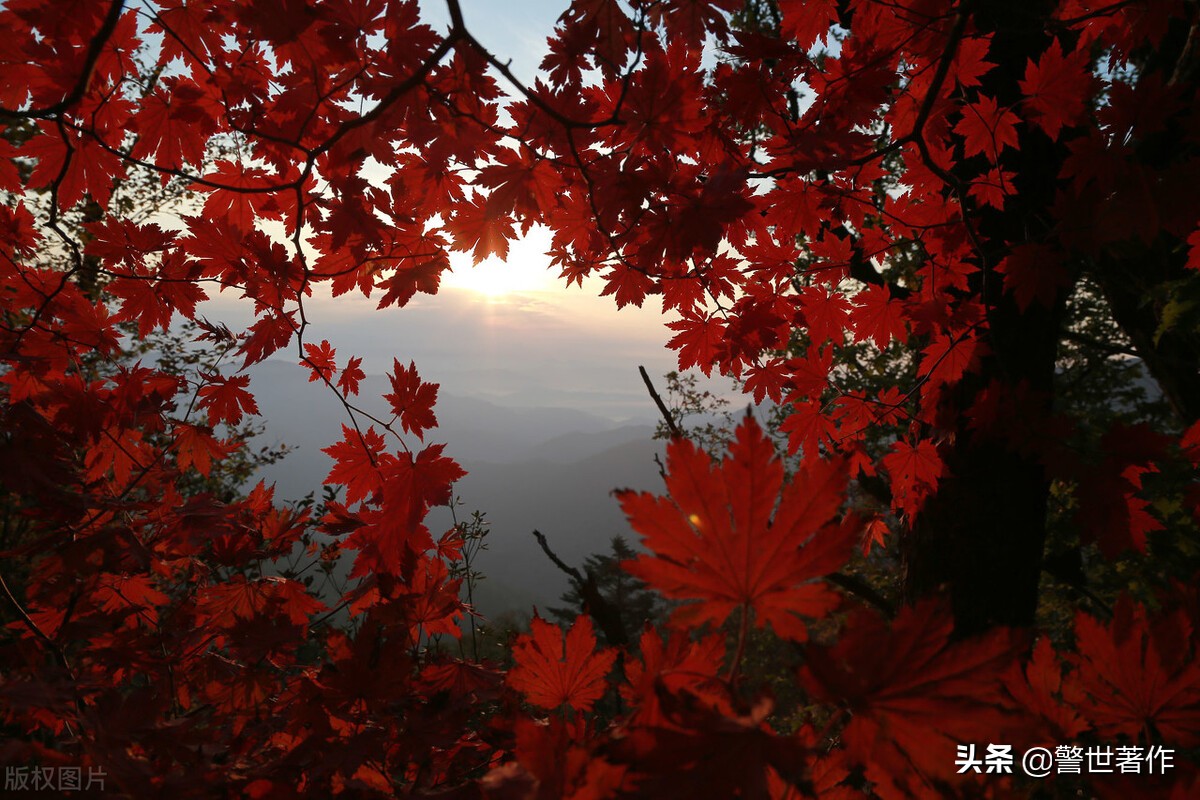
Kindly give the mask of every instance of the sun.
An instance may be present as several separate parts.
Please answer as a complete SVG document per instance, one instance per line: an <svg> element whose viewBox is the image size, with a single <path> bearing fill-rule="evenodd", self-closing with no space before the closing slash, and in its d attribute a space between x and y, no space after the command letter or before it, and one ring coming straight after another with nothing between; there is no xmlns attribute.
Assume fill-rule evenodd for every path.
<svg viewBox="0 0 1200 800"><path fill-rule="evenodd" d="M512 293L528 289L529 282L525 276L516 274L516 265L490 260L478 265L452 263L452 271L443 277L446 286L469 290L494 300L502 298Z"/></svg>
<svg viewBox="0 0 1200 800"><path fill-rule="evenodd" d="M442 277L445 287L463 289L482 295L492 301L500 301L513 294L553 291L560 286L545 254L549 241L549 235L535 229L526 236L514 241L506 259L491 258L474 265L469 255L462 253L451 253L451 270Z"/></svg>

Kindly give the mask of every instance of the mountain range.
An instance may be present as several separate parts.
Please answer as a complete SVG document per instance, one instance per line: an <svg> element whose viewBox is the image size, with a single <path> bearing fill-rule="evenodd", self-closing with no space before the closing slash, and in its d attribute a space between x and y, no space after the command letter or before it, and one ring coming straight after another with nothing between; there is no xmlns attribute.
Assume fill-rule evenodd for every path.
<svg viewBox="0 0 1200 800"><path fill-rule="evenodd" d="M616 419L564 406L524 407L503 405L495 400L440 392L436 409L440 427L425 433L426 442L446 442L446 454L458 461L469 474L454 486L457 519L464 520L477 510L483 513L490 528L476 566L485 575L475 591L476 607L486 616L556 604L569 583L538 546L531 532L536 529L546 535L552 548L568 564L579 566L587 555L607 550L612 537L619 534L635 540L611 491L618 488L660 491L662 486L655 457L663 452L662 442L653 439L654 418ZM260 443L288 445L288 455L256 476L275 484L278 498L293 501L319 489L333 462L320 449L340 439L340 425L348 421L343 406L328 388L307 382L307 370L285 362L268 361L252 368L252 386L265 426ZM359 386L363 408L386 419L382 395L391 389L385 376L368 376ZM453 525L449 509L435 509L427 521L435 536Z"/></svg>

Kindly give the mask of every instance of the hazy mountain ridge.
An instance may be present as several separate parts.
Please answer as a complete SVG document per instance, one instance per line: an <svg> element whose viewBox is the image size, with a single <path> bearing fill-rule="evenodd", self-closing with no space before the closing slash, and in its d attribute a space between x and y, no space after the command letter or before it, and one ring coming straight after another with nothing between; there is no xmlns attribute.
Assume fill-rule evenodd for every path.
<svg viewBox="0 0 1200 800"><path fill-rule="evenodd" d="M609 540L619 533L633 539L612 491L616 488L661 489L655 455L662 452L662 443L653 440L653 424L628 424L569 407L514 408L471 397L440 393L436 410L440 427L426 433L426 442L447 442L446 454L458 460L469 474L455 486L460 522L476 510L484 512L490 524L487 548L476 565L487 576L476 592L476 606L486 615L556 604L568 581L542 553L531 533L535 528L546 534L557 554L570 564L581 564L586 555L607 549ZM283 442L294 449L284 460L263 470L259 477L276 484L280 499L296 499L319 489L333 462L319 450L340 438L341 425L346 423L345 410L329 390L306 382L306 372L286 363L268 361L254 368L252 385L266 428L262 443ZM391 389L385 376L370 376L361 383L362 407L385 416L381 401L369 402ZM453 525L448 509L435 509L427 524L436 533Z"/></svg>

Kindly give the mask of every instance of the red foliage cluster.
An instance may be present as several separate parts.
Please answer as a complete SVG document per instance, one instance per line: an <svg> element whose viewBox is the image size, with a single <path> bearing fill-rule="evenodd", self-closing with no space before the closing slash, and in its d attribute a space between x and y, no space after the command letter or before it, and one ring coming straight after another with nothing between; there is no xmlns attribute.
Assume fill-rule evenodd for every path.
<svg viewBox="0 0 1200 800"><path fill-rule="evenodd" d="M412 0L226 0L145 4L9 0L0 11L0 400L0 478L5 529L0 762L101 765L126 796L598 798L1009 795L1024 785L1010 776L955 774L956 744L1106 742L1200 746L1197 595L1177 588L1152 609L1124 600L1107 621L1078 613L1074 647L1057 651L988 608L973 617L969 591L913 602L890 619L829 585L863 536L907 531L978 468L964 442L1075 486L1082 526L1107 556L1141 550L1162 523L1139 495L1145 474L1196 459L1197 427L1184 439L1111 431L1098 464L1073 454L1043 384L1049 375L1012 357L1058 311L1082 267L1138 252L1154 256L1154 286L1181 286L1198 268L1196 4L1177 0L1012 4L944 0L817 2L575 0L559 21L538 81L526 86L474 38L455 0L448 32L426 26ZM752 397L788 405L784 430L803 464L789 481L765 434L748 421L720 463L683 440L669 446L666 497L625 494L620 501L648 550L627 567L678 605L667 632L648 631L632 652L599 651L587 617L564 634L540 619L514 645L512 670L455 660L425 647L431 634L457 635L465 608L447 565L455 534L436 541L424 522L463 470L424 434L435 425L436 387L396 360L385 420L356 408L362 361L306 339L306 300L320 282L397 307L437 290L451 250L499 256L534 223L552 229L551 258L569 283L598 275L618 306L660 299L682 367L741 377ZM240 291L257 319L235 342L244 368L288 348L348 410L329 481L345 491L321 519L280 506L262 484L237 501L185 490L239 446L219 431L258 411L247 374L204 374L197 383L122 358L125 331L143 336L195 315L208 287ZM772 728L770 697L746 690L738 671L749 627L768 625L797 652L795 681L824 727ZM331 609L300 582L251 569L289 554L314 525L354 556L355 587ZM856 346L881 351L898 343L911 349L912 384L863 395L841 388L834 358ZM1183 758L1169 775L1115 776L1096 792L1193 796L1197 773ZM146 178L193 193L156 221L130 212L122 192ZM1164 314L1144 354L1152 372L1191 345ZM890 499L863 520L844 510L848 481L881 481ZM1163 388L1187 424L1195 423L1194 389L1184 380ZM1134 324L1159 297L1146 287L1139 307L1112 293L1113 309ZM730 57L704 70L704 44L715 40ZM871 433L897 430L881 457L868 450ZM699 634L733 620L736 642ZM817 59L812 46L837 32L839 46ZM350 632L328 624L342 608L355 620ZM198 319L214 342L233 334ZM619 712L592 711L607 693Z"/></svg>

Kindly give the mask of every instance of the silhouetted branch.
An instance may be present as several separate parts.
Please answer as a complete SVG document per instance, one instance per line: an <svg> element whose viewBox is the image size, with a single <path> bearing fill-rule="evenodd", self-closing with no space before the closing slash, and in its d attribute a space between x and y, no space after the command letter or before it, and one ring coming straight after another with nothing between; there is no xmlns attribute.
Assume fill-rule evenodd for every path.
<svg viewBox="0 0 1200 800"><path fill-rule="evenodd" d="M893 604L871 586L858 577L839 572L827 574L825 579L843 589L856 595L881 611L889 618L893 618L896 612Z"/></svg>
<svg viewBox="0 0 1200 800"><path fill-rule="evenodd" d="M644 366L639 365L638 369L650 395L658 408L671 434L672 438L683 438L683 435L661 397L657 392Z"/></svg>
<svg viewBox="0 0 1200 800"><path fill-rule="evenodd" d="M584 603L584 609L593 619L602 632L609 646L622 646L628 643L619 608L614 606L606 600L600 592L594 575L589 571L585 576L577 569L565 563L550 547L544 534L535 529L532 533L543 551L555 566L569 577Z"/></svg>

